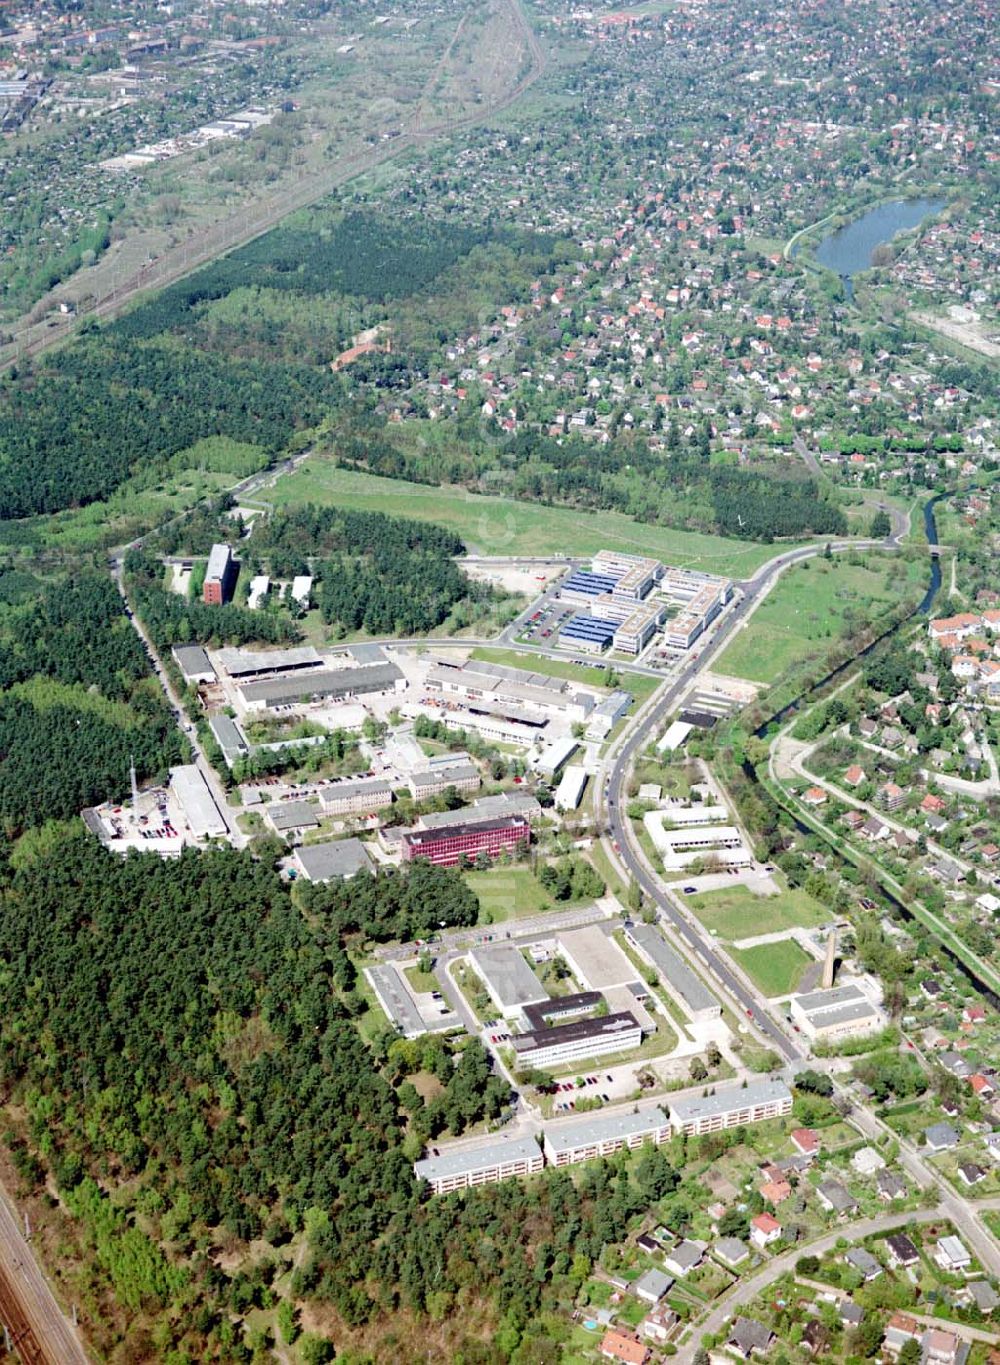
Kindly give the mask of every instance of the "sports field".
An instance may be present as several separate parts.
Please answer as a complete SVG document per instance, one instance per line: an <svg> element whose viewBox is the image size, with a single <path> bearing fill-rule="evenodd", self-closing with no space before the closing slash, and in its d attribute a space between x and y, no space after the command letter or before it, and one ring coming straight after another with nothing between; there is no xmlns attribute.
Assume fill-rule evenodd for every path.
<svg viewBox="0 0 1000 1365"><path fill-rule="evenodd" d="M876 618L911 594L915 602L924 589L925 566L918 561L908 562L889 555L871 554L865 563L849 562L843 557L828 560L818 557L787 570L713 666L718 673L769 684L797 661L820 651L863 623Z"/></svg>
<svg viewBox="0 0 1000 1365"><path fill-rule="evenodd" d="M638 523L619 513L585 511L473 494L454 486L438 487L393 480L340 468L317 454L279 481L264 496L278 507L306 503L329 504L433 521L449 527L462 537L470 553L494 556L588 555L606 547L655 556L666 562L742 578L776 555L775 547Z"/></svg>
<svg viewBox="0 0 1000 1365"><path fill-rule="evenodd" d="M735 886L690 897L687 901L688 907L708 931L715 931L723 941L737 941L801 926L807 928L826 923L830 917L829 912L802 889L786 890L775 896L758 896L741 884Z"/></svg>
<svg viewBox="0 0 1000 1365"><path fill-rule="evenodd" d="M812 961L794 940L784 940L741 950L731 950L732 959L749 975L765 996L770 997L787 995L796 989L804 969Z"/></svg>

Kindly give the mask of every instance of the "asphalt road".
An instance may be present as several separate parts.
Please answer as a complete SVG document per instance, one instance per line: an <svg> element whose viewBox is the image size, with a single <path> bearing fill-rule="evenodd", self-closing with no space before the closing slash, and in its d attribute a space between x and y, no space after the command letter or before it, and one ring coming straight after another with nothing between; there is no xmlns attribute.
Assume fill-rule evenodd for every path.
<svg viewBox="0 0 1000 1365"><path fill-rule="evenodd" d="M661 919L671 927L698 966L717 982L761 1036L790 1064L804 1061L804 1053L795 1046L715 947L713 940L690 922L663 883L649 872L639 854L629 819L623 813L627 803L626 783L635 758L654 736L695 679L708 667L727 639L747 621L780 574L790 566L816 555L822 547L814 544L780 554L739 585L740 599L722 617L711 641L686 662L621 745L606 778L603 796L607 812L607 832L618 860L655 905ZM900 518L885 541L830 541L831 552L863 547L896 550L907 526Z"/></svg>
<svg viewBox="0 0 1000 1365"><path fill-rule="evenodd" d="M765 1289L783 1275L794 1270L796 1261L805 1254L820 1255L833 1249L840 1238L848 1234L853 1242L871 1234L904 1229L908 1223L927 1223L941 1220L941 1210L932 1209L900 1214L887 1214L838 1227L821 1238L809 1243L800 1244L766 1262L757 1273L739 1281L731 1293L721 1299L688 1342L680 1347L675 1358L679 1365L690 1365L703 1334L719 1332Z"/></svg>
<svg viewBox="0 0 1000 1365"><path fill-rule="evenodd" d="M0 1264L7 1287L16 1300L29 1324L36 1348L26 1355L33 1361L41 1357L50 1365L88 1365L88 1359L77 1332L60 1308L24 1236L20 1225L4 1198L0 1198Z"/></svg>

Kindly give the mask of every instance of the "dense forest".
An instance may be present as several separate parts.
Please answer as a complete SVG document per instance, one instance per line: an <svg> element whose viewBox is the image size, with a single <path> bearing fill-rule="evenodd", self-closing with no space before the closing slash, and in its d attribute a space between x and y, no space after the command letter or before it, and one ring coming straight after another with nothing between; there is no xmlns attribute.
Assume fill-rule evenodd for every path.
<svg viewBox="0 0 1000 1365"><path fill-rule="evenodd" d="M503 1098L476 1049L428 1060L445 1079L442 1100L426 1114L403 1078L419 1065L389 1033L366 1048L350 1018L338 980L344 931L384 936L433 916L464 923L475 906L455 875L414 868L407 878L376 879L357 910L351 894L317 896L304 917L269 863L226 849L186 853L174 861L141 854L113 858L81 832L20 867L0 888L5 926L0 1071L9 1094L26 1105L20 1167L30 1185L49 1171L95 1248L82 1298L102 1320L86 1322L103 1351L128 1331L132 1360L249 1361L252 1354L246 1314L276 1301L271 1286L286 1247L296 1264L290 1294L323 1302L344 1330L429 1311L437 1321L464 1303L475 1339L464 1340L466 1312L456 1312L454 1360L507 1361L541 1329L527 1325L547 1301L571 1296L606 1244L623 1238L631 1218L672 1174L662 1153L633 1169L604 1164L570 1176L562 1171L430 1202L414 1180L410 1161L420 1133L494 1111ZM221 1270L215 1253L221 1239L243 1246L260 1237L273 1249L255 1271ZM401 1104L414 1112L411 1136ZM128 1324L110 1299L129 1307Z"/></svg>
<svg viewBox="0 0 1000 1365"><path fill-rule="evenodd" d="M81 505L107 496L139 470L165 469L170 458L203 438L218 435L258 446L270 457L282 450L296 428L314 424L336 399L340 382L327 371L237 359L162 342L138 344L128 338L90 336L43 359L38 370L0 381L0 518L19 518Z"/></svg>
<svg viewBox="0 0 1000 1365"><path fill-rule="evenodd" d="M450 531L427 522L391 517L382 514L306 505L259 522L251 540L250 553L267 565L269 573L285 577L308 571L317 577L319 605L324 621L352 631L362 628L373 635L426 633L446 620L453 606L465 600L487 602L494 596L489 586L471 581L451 557L463 551L462 541Z"/></svg>
<svg viewBox="0 0 1000 1365"><path fill-rule="evenodd" d="M309 295L332 293L356 295L381 302L413 294L455 264L458 259L489 238L488 230L429 221L399 220L380 215L355 211L331 223L323 214L315 227L283 225L165 290L115 323L113 331L128 338L147 338L190 323L199 306L244 287L280 289Z"/></svg>
<svg viewBox="0 0 1000 1365"><path fill-rule="evenodd" d="M496 443L485 439L477 420L460 423L455 440L433 444L401 442L369 415L354 431L338 432L337 453L341 464L387 477L419 482L460 484L529 501L620 511L641 521L674 525L754 540L846 533L846 517L828 493L796 462L778 457L739 467L713 460L707 431L703 429L685 443L678 438L667 456L651 451L642 437L622 432L603 444L572 435L558 439L524 429L504 444L504 474L498 484Z"/></svg>
<svg viewBox="0 0 1000 1365"><path fill-rule="evenodd" d="M142 550L132 550L126 556L125 569L131 598L158 651L167 653L173 644L188 643L245 645L252 643L279 645L294 643L302 638L301 628L289 617L265 612L253 612L235 605L210 606L167 590L163 585L163 564L156 556Z"/></svg>
<svg viewBox="0 0 1000 1365"><path fill-rule="evenodd" d="M85 805L126 794L132 758L141 777L163 774L168 766L183 761L184 747L158 686L151 680L148 656L125 616L122 599L108 577L85 570L75 577L44 586L35 583L32 595L15 592L16 602L0 606L0 826L9 837L49 819L75 817Z"/></svg>

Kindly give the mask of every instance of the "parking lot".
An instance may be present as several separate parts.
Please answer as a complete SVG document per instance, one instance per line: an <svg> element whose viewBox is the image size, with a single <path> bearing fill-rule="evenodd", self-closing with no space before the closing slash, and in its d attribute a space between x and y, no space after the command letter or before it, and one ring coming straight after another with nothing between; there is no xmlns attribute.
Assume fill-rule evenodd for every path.
<svg viewBox="0 0 1000 1365"><path fill-rule="evenodd" d="M520 643L553 643L557 641L559 632L568 620L581 609L575 604L563 603L557 600L546 600L536 606L516 638Z"/></svg>

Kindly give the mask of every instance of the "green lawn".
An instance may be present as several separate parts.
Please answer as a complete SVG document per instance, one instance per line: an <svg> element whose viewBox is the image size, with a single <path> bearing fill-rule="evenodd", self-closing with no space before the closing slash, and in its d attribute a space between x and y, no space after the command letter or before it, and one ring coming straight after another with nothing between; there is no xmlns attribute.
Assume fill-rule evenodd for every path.
<svg viewBox="0 0 1000 1365"><path fill-rule="evenodd" d="M796 989L804 969L812 960L794 940L786 940L742 950L732 950L731 955L767 997L787 995Z"/></svg>
<svg viewBox="0 0 1000 1365"><path fill-rule="evenodd" d="M828 910L801 889L786 890L775 896L758 896L745 886L734 886L694 896L688 899L688 905L707 930L716 932L721 939L729 941L751 938L756 935L774 933L797 926L810 927L826 923L831 918Z"/></svg>
<svg viewBox="0 0 1000 1365"><path fill-rule="evenodd" d="M529 868L499 866L486 871L465 873L465 879L480 900L479 924L497 924L507 920L533 916L552 908L553 902Z"/></svg>
<svg viewBox="0 0 1000 1365"><path fill-rule="evenodd" d="M439 984L433 972L424 972L419 965L404 968L404 974L412 988L418 993L426 993L439 990Z"/></svg>
<svg viewBox="0 0 1000 1365"><path fill-rule="evenodd" d="M463 537L470 552L504 556L562 554L590 554L607 547L656 556L667 562L744 578L775 555L775 547L639 523L622 514L545 506L501 497L476 495L456 487L438 487L392 480L340 468L318 454L278 481L266 498L278 506L299 505L308 502L377 511L432 521L449 527Z"/></svg>
<svg viewBox="0 0 1000 1365"><path fill-rule="evenodd" d="M847 562L843 556L828 561L820 558L789 568L718 659L717 672L769 684L799 659L821 651L863 621L880 615L908 594L918 597L923 585L924 565L917 561L909 563L890 555L869 555L870 566Z"/></svg>
<svg viewBox="0 0 1000 1365"><path fill-rule="evenodd" d="M603 678L605 665L593 669L566 661L551 658L547 656L519 650L515 648L505 649L484 646L474 648L471 653L473 658L537 672L579 683L592 688L604 688ZM639 704L646 700L661 683L661 679L627 672L623 669L618 675L622 689L631 692Z"/></svg>

